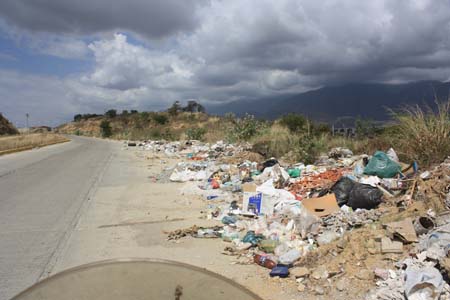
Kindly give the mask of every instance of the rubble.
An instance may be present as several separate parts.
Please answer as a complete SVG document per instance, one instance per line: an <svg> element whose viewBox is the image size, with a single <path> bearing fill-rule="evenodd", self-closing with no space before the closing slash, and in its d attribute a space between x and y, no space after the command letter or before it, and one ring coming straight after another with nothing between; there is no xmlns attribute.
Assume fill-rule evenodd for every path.
<svg viewBox="0 0 450 300"><path fill-rule="evenodd" d="M352 292L355 299L450 299L448 280L450 268L450 212L450 158L432 169L418 171L417 163L402 164L393 148L385 152L378 151L371 157L367 155L355 155L346 148L335 148L312 165L297 164L286 165L274 158L263 161L261 156L251 154L249 145L239 146L221 142L211 145L195 141L181 142L148 141L138 146L144 151L149 151L181 160L176 166L165 168L163 176L180 185L180 193L185 197L197 197L206 203L201 217L213 221L221 222L224 226L194 227L167 233L169 241L185 237L221 239L225 244L224 254L239 257L238 263L256 263L263 266L270 265L267 275L295 283L298 292L311 292L317 295Z"/></svg>

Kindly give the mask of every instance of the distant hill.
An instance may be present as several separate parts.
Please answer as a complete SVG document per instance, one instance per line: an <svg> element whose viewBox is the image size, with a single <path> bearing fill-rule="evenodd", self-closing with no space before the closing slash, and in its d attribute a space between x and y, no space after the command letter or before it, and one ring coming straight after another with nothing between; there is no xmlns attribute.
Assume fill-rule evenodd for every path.
<svg viewBox="0 0 450 300"><path fill-rule="evenodd" d="M389 114L385 108L397 109L405 104L409 105L414 104L434 106L436 96L440 101L449 100L450 82L426 81L405 84L392 84L358 83L339 86L327 87L299 94L278 96L249 101L238 101L220 105L213 105L207 106L207 112L215 114L223 114L229 112L233 112L238 115L249 113L259 117L273 119L291 112L300 113L318 121L332 121L339 117L347 116L367 118L380 121L389 120Z"/></svg>
<svg viewBox="0 0 450 300"><path fill-rule="evenodd" d="M0 113L0 135L6 135L19 134L19 132L13 124Z"/></svg>

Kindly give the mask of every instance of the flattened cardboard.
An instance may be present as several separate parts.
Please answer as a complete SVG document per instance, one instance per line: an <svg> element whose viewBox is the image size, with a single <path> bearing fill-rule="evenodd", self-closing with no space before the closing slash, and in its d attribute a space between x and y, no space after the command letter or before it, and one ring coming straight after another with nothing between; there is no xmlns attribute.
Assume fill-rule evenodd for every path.
<svg viewBox="0 0 450 300"><path fill-rule="evenodd" d="M332 213L340 210L340 208L337 203L336 198L334 194L328 194L324 196L317 198L311 198L302 200L302 203L305 208L312 214L316 216L321 217L326 216Z"/></svg>

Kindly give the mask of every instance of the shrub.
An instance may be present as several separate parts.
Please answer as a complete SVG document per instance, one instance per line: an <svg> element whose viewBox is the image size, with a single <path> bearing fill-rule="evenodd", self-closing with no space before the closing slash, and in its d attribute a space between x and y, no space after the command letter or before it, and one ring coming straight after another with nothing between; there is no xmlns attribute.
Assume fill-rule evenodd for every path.
<svg viewBox="0 0 450 300"><path fill-rule="evenodd" d="M297 114L291 113L284 116L280 119L280 124L286 127L292 132L299 132L303 130L306 126L307 124L307 120L304 116Z"/></svg>
<svg viewBox="0 0 450 300"><path fill-rule="evenodd" d="M150 120L150 113L148 112L143 112L139 113L139 118L142 123L148 123Z"/></svg>
<svg viewBox="0 0 450 300"><path fill-rule="evenodd" d="M80 114L76 114L74 117L74 122L78 122L82 120L83 116Z"/></svg>
<svg viewBox="0 0 450 300"><path fill-rule="evenodd" d="M110 125L110 122L106 120L103 120L100 124L101 131L102 135L102 137L110 137L112 134L112 129Z"/></svg>
<svg viewBox="0 0 450 300"><path fill-rule="evenodd" d="M394 143L398 148L399 154L410 160L416 160L423 165L427 166L431 164L440 162L446 158L450 152L450 101L442 103L436 102L436 110L434 111L429 107L423 109L417 105L405 107L400 113L391 112L394 118L398 123L397 129L398 134Z"/></svg>
<svg viewBox="0 0 450 300"><path fill-rule="evenodd" d="M187 139L192 140L203 140L205 133L206 135L207 130L204 128L188 128L185 133L187 137Z"/></svg>
<svg viewBox="0 0 450 300"><path fill-rule="evenodd" d="M238 141L249 141L253 137L261 133L265 126L264 122L258 120L252 115L247 114L242 118L235 119L231 121L232 125L229 131L228 138L231 142Z"/></svg>
<svg viewBox="0 0 450 300"><path fill-rule="evenodd" d="M321 152L326 151L328 138L325 138L325 136L315 137L306 133L292 133L287 127L274 124L271 128L270 128L256 138L253 147L253 151L257 152L266 157L266 158L273 157L286 159L292 162L302 162L306 164L313 163L315 162Z"/></svg>
<svg viewBox="0 0 450 300"><path fill-rule="evenodd" d="M154 121L158 124L163 125L167 123L168 121L168 117L162 114L156 114L152 115L153 122Z"/></svg>
<svg viewBox="0 0 450 300"><path fill-rule="evenodd" d="M106 111L105 116L109 118L115 118L117 115L117 111L114 109L109 109L111 110Z"/></svg>

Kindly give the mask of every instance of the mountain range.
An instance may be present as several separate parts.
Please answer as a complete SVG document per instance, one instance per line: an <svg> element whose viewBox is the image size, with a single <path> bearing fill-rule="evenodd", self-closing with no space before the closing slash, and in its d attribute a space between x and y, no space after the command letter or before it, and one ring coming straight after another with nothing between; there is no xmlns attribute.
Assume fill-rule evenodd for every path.
<svg viewBox="0 0 450 300"><path fill-rule="evenodd" d="M330 86L302 93L252 100L243 100L221 104L206 106L208 113L221 115L231 111L240 117L246 113L262 118L273 119L291 112L301 114L317 121L331 122L341 117L359 117L376 121L386 121L390 119L389 109L397 110L404 106L417 104L423 106L435 107L435 100L444 101L449 100L450 82L428 81L420 81L411 83L399 84L365 83L355 83L338 86Z"/></svg>

